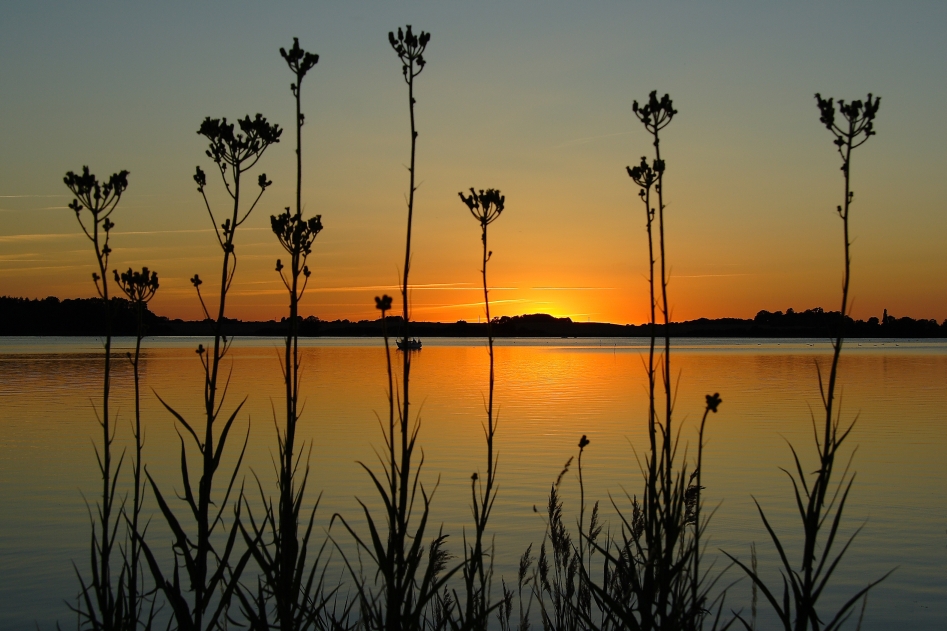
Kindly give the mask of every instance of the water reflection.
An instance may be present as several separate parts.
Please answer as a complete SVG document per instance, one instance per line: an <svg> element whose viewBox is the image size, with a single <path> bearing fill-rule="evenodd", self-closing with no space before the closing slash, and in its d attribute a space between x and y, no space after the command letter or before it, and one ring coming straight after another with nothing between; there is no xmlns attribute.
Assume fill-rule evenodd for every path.
<svg viewBox="0 0 947 631"><path fill-rule="evenodd" d="M947 484L947 432L947 344L939 342L851 342L842 357L842 419L859 418L853 442L859 446L854 465L858 475L846 515L849 530L869 521L840 571L837 586L857 586L897 565L899 570L871 596L866 628L938 628L947 615ZM0 501L5 508L0 517L0 600L17 605L0 611L0 628L15 628L70 620L62 601L77 591L69 560L81 561L87 552L88 520L80 492L96 488L92 442L97 435L92 401L101 381L101 344L93 339L53 339L6 339L0 347ZM592 440L584 458L587 495L604 501L638 491L639 477L635 452L645 449L647 401L643 340L499 340L496 347L499 467L499 496L491 525L497 534L497 572L511 576L515 560L529 542L540 542L544 525L531 507L543 504L548 488L584 433ZM788 481L778 467L791 464L787 439L813 462L810 407L820 408L815 363L829 361L830 345L816 341L692 340L676 346L675 370L681 371L675 407L684 440L693 444L705 393L719 391L726 402L709 425L704 478L707 505L720 505L710 528L710 551L720 547L747 557L750 541L760 543L761 565L772 567L765 535L749 496L756 496L781 532L796 531ZM373 501L375 494L356 461L372 462L381 440L376 412L386 412L384 358L378 340L305 340L300 438L313 442L311 489L323 491L322 526L335 511L356 515L354 495ZM458 539L469 519L469 477L481 464L487 356L483 342L427 339L412 368L412 388L422 424L421 439L426 461L423 479L430 489L440 480L431 518ZM197 339L148 340L142 361L146 464L163 488L178 484L179 439L170 417L151 392L156 392L187 417L201 415L201 368L193 352ZM247 476L254 472L275 492L273 403L282 397L278 339L239 340L232 353L231 406L248 397L236 431L250 431ZM114 379L119 449L129 444L133 411L131 371L127 361L116 361ZM576 507L576 483L570 476L563 487L567 511ZM748 585L737 585L727 602L748 603ZM118 340L118 358L134 342ZM157 519L152 540L164 538Z"/></svg>

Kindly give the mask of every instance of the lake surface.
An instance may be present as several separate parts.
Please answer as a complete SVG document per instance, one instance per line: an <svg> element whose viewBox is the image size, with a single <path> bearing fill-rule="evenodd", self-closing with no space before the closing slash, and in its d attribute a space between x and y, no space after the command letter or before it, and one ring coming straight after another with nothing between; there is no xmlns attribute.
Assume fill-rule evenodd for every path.
<svg viewBox="0 0 947 631"><path fill-rule="evenodd" d="M845 534L865 525L841 565L826 603L838 601L894 567L898 570L869 597L863 629L944 629L947 609L947 341L855 340L846 343L840 370L843 422L859 417L848 448L857 447L852 467L857 473L842 528ZM76 622L66 605L78 592L72 561L86 573L90 527L82 492L94 503L98 487L93 446L101 440L92 402L100 403L102 341L95 338L0 338L0 603L0 629L72 627ZM624 492L640 495L641 481L635 454L646 450L646 339L515 339L496 342L496 401L499 408L499 495L490 529L496 536L496 572L515 580L515 563L530 542L538 549L545 527L541 515L549 488L585 433L591 442L583 457L587 501L602 500L603 513L613 525L617 519L608 494L622 507ZM756 541L761 567L773 584L778 580L774 552L751 499L755 496L797 559L798 525L789 481L779 468L792 466L791 441L810 470L816 468L811 415L821 409L815 363L828 367L832 347L823 340L703 340L679 340L672 349L672 371L678 379L675 414L682 427L681 440L693 452L705 394L719 392L723 400L718 414L709 416L703 478L705 506L718 508L709 528L708 564L722 548L748 561L750 544ZM317 519L320 541L335 511L359 523L358 496L377 509L376 495L359 461L374 467L382 438L377 417L387 413L384 351L380 340L352 339L302 339L304 409L299 432L312 447L309 501L324 492ZM429 339L413 361L411 394L422 423L419 441L426 457L421 479L429 490L439 481L430 518L449 532L452 552L459 553L463 528L471 529L469 486L471 473L484 468L485 450L482 429L489 366L483 340ZM189 418L199 418L202 406L202 369L194 350L202 338L146 339L142 367L146 465L163 489L179 489L179 441L172 418L156 399L155 392ZM271 457L276 450L273 408L281 404L280 339L238 339L231 350L232 376L226 410L231 410L245 397L230 455L248 430L250 440L243 471L250 484L256 472L268 493L276 489ZM118 338L113 383L118 450L129 444L134 411L131 369L123 354L135 340ZM574 525L579 508L575 467L562 482L568 524ZM729 589L727 603L748 612L751 585L744 579ZM155 548L166 548L169 538L158 515L147 535ZM337 526L331 533L346 547L349 538ZM760 602L761 621L771 620L766 603ZM731 569L723 583L741 578ZM127 465L120 488L128 487Z"/></svg>

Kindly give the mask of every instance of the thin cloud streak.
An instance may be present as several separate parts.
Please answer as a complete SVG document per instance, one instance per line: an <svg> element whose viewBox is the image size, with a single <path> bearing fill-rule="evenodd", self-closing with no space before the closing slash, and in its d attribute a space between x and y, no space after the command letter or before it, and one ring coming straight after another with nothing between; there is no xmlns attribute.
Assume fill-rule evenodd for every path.
<svg viewBox="0 0 947 631"><path fill-rule="evenodd" d="M310 286L306 289L307 293L312 292L321 293L344 292L379 291L399 291L400 287L385 285L369 286L320 287ZM464 287L456 285L466 285L470 283L432 283L428 284L409 285L409 289L435 291L443 290L452 291L482 291L481 287ZM259 295L282 294L287 291L283 288L276 289L242 290L237 288L233 289L241 295ZM254 281L243 285L278 284L278 281ZM494 288L502 290L515 290L518 288ZM504 301L491 301L495 303Z"/></svg>
<svg viewBox="0 0 947 631"><path fill-rule="evenodd" d="M48 207L26 208L21 209L5 208L0 208L0 212L7 212L11 213L26 212L42 211L57 210L65 210L69 207L63 206L55 206L53 207Z"/></svg>
<svg viewBox="0 0 947 631"><path fill-rule="evenodd" d="M0 235L0 242L32 241L77 238L85 238L85 236L80 230L79 232L63 233L31 234L9 235ZM203 233L209 233L214 231L210 228L200 229L162 230L146 231L113 231L111 236L129 236L174 234ZM240 230L244 232L271 230L268 228L259 228L247 227Z"/></svg>
<svg viewBox="0 0 947 631"><path fill-rule="evenodd" d="M39 234L2 235L0 235L0 242L7 243L21 241L36 241L43 240L66 239L79 237L86 238L81 232L76 233L61 233Z"/></svg>
<svg viewBox="0 0 947 631"><path fill-rule="evenodd" d="M413 308L419 311L437 309L446 309L462 307L483 306L483 302L476 302L472 303L463 303L457 304L437 305L417 306ZM526 299L518 298L520 299L494 300L489 301L491 305L505 303L516 303L533 302Z"/></svg>
<svg viewBox="0 0 947 631"><path fill-rule="evenodd" d="M400 292L400 286L392 285L374 285L370 286L354 286L322 287L310 286L306 292L319 292L323 293L338 292L381 291L387 291ZM470 283L431 283L427 284L412 284L407 287L412 290L437 291L473 291L482 292L482 287L475 286ZM490 287L489 291L515 291L520 289L516 287ZM256 281L248 284L266 284L279 281ZM245 254L244 258L248 258Z"/></svg>
<svg viewBox="0 0 947 631"><path fill-rule="evenodd" d="M672 275L672 279L677 278L694 278L717 277L728 277L745 276L754 275L750 273L730 273L728 274L707 274L685 275Z"/></svg>
<svg viewBox="0 0 947 631"><path fill-rule="evenodd" d="M18 274L29 271L48 270L52 270L75 269L75 266L71 265L63 265L59 266L24 267L0 268L0 275L14 274L14 273Z"/></svg>
<svg viewBox="0 0 947 631"><path fill-rule="evenodd" d="M614 287L530 287L529 290L544 291L564 291L573 290L577 291L614 290Z"/></svg>

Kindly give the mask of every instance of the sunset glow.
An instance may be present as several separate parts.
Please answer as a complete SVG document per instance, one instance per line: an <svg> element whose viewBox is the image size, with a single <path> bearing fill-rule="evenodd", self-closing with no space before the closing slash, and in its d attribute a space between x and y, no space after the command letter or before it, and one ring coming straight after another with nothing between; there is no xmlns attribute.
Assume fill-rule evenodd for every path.
<svg viewBox="0 0 947 631"><path fill-rule="evenodd" d="M376 318L372 297L395 292L403 259L409 130L404 86L385 37L394 23L415 23L432 33L427 68L417 84L418 180L412 272L415 319L449 321L482 317L478 235L456 193L471 187L499 187L507 197L507 211L491 230L491 296L496 316L541 312L583 320L640 323L647 319L645 213L624 168L652 149L630 110L653 89L670 93L680 113L664 136L672 318L751 317L760 310L838 309L840 162L819 120L812 94L820 89L847 99L882 94L886 113L875 140L859 154L855 179L853 317L880 316L883 308L898 316L947 319L947 240L945 130L938 122L947 89L942 79L944 7L918 4L908 14L884 3L869 3L852 15L847 4L719 8L696 3L674 6L515 4L369 6L309 4L290 7L195 8L163 4L116 10L36 3L5 11L0 56L3 150L0 160L0 294L35 298L92 296L92 261L70 210L62 176L87 164L100 177L128 168L130 186L115 216L113 267L148 266L160 273L162 289L151 306L160 315L197 319L200 309L188 278L219 276L217 248L209 219L191 179L195 165L212 166L195 131L203 117L261 113L284 127L291 126L293 102L278 48L293 36L322 57L306 81L303 200L306 214L321 214L324 227L309 263L314 271L301 311L327 320ZM275 182L235 239L239 264L229 315L245 319L278 319L285 311L286 295L273 268L280 251L268 220L294 200L294 145L288 134L261 159L257 169ZM73 32L106 31L111 36L78 45ZM211 202L224 204L223 186L209 172Z"/></svg>

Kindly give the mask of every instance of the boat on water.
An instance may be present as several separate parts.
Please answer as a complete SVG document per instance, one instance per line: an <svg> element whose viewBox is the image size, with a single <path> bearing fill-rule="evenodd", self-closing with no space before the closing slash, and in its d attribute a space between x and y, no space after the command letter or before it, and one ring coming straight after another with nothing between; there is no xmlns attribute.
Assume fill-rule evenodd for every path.
<svg viewBox="0 0 947 631"><path fill-rule="evenodd" d="M422 340L415 338L413 339L409 338L407 339L400 339L396 340L397 348L401 351L420 350L422 347Z"/></svg>

